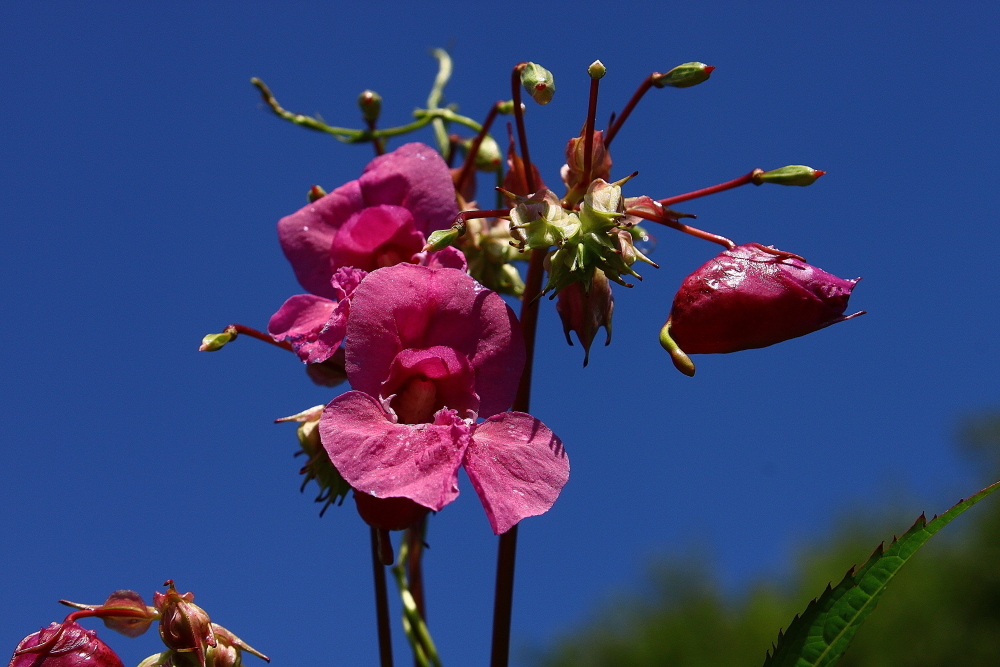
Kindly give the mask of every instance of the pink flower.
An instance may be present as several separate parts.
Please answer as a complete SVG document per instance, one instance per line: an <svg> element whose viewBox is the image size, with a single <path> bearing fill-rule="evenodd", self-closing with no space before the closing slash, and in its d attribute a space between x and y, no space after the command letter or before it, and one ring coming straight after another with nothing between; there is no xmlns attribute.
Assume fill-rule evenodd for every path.
<svg viewBox="0 0 1000 667"><path fill-rule="evenodd" d="M359 180L349 182L291 215L281 219L278 224L279 239L301 285L310 293L329 298L338 297L330 284L336 268L350 266L367 271L410 260L413 254L419 252L428 233L451 226L458 212L450 171L438 153L424 144L410 143L369 163Z"/></svg>
<svg viewBox="0 0 1000 667"><path fill-rule="evenodd" d="M464 466L484 506L494 532L501 534L525 517L541 514L551 507L568 478L569 464L560 440L538 420L528 414L504 412L512 403L524 364L524 344L518 322L502 298L460 271L402 264L370 273L354 293L346 343L348 377L354 390L331 401L320 420L320 437L335 467L355 490L379 499L404 498L436 512L458 496L457 473ZM478 415L490 417L477 425Z"/></svg>
<svg viewBox="0 0 1000 667"><path fill-rule="evenodd" d="M723 252L687 277L675 297L669 321L669 334L684 353L724 353L763 347L806 334L860 315L865 311L848 316L843 315L857 280L845 280L810 265L793 255L754 244L747 244Z"/></svg>
<svg viewBox="0 0 1000 667"><path fill-rule="evenodd" d="M18 645L8 667L123 667L121 660L105 643L98 638L94 630L87 630L74 621L69 621L62 624L54 623L24 638Z"/></svg>

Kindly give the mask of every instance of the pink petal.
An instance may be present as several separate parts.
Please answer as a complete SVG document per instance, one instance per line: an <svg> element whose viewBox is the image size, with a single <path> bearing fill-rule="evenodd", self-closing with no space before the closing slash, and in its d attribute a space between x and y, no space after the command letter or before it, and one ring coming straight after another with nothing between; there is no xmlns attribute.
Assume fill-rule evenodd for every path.
<svg viewBox="0 0 1000 667"><path fill-rule="evenodd" d="M330 248L336 232L352 214L360 210L365 206L358 181L351 181L296 212L281 219L278 224L279 239L286 257L291 264L299 282L308 292L331 298L336 296L331 287L330 282L333 269L330 258Z"/></svg>
<svg viewBox="0 0 1000 667"><path fill-rule="evenodd" d="M386 204L402 206L412 211L416 229L426 235L432 231L449 227L459 212L450 171L443 159L437 151L422 143L408 143L388 154L376 158L368 164L359 180L362 196L367 206Z"/></svg>
<svg viewBox="0 0 1000 667"><path fill-rule="evenodd" d="M352 301L352 313L348 324L347 371L352 387L376 397L380 394L381 384L389 377L391 365L397 354L404 349L425 349L437 346L451 347L466 357L475 372L475 390L480 398L480 415L487 416L506 410L512 403L524 364L524 342L520 327L513 313L500 296L485 288L465 273L455 269L438 269L402 264L376 271L368 275L358 288Z"/></svg>
<svg viewBox="0 0 1000 667"><path fill-rule="evenodd" d="M525 517L540 515L551 508L569 477L569 462L561 441L540 421L527 414L514 412L497 415L474 428L471 443L465 454L464 466L480 498L495 534L503 534Z"/></svg>
<svg viewBox="0 0 1000 667"><path fill-rule="evenodd" d="M349 301L345 300L339 303L317 296L308 294L291 296L270 319L267 332L277 341L288 340L296 353L304 363L319 363L329 358L342 342L346 329Z"/></svg>
<svg viewBox="0 0 1000 667"><path fill-rule="evenodd" d="M428 251L415 254L412 259L412 262L421 266L426 266L433 269L446 268L455 268L467 273L468 265L465 254L453 246L449 246L439 251Z"/></svg>
<svg viewBox="0 0 1000 667"><path fill-rule="evenodd" d="M352 215L340 228L333 239L329 251L332 265L339 267L348 266L368 271L406 261L423 247L425 240L423 235L415 229L412 215L408 209L398 206L380 205L368 207Z"/></svg>
<svg viewBox="0 0 1000 667"><path fill-rule="evenodd" d="M440 411L433 424L406 425L393 423L376 399L360 391L350 391L336 398L324 410L319 427L322 442L334 465L348 483L357 490L379 498L404 497L435 511L439 510L458 496L457 472L470 439L470 427L452 411Z"/></svg>

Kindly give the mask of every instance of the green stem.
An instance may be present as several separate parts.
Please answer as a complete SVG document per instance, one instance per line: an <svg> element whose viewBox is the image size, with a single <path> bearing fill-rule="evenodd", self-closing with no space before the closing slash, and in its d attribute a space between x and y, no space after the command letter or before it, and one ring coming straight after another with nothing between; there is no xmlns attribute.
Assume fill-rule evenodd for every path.
<svg viewBox="0 0 1000 667"><path fill-rule="evenodd" d="M427 101L427 109L432 112L437 110L442 97L444 88L450 78L452 71L452 62L450 56L442 49L432 49L431 55L438 60L439 68ZM434 133L439 148L439 152L443 155L447 154L449 146L448 132L444 120L435 117L432 122Z"/></svg>
<svg viewBox="0 0 1000 667"><path fill-rule="evenodd" d="M400 547L397 562L392 568L399 591L403 609L403 627L412 648L416 659L422 667L443 667L436 648L410 589L406 573L406 565L409 555L409 547L408 540L404 539Z"/></svg>

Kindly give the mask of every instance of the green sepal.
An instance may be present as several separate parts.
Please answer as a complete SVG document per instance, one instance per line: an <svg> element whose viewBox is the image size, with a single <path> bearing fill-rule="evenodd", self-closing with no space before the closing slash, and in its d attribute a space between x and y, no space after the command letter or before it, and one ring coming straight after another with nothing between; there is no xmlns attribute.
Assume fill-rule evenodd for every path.
<svg viewBox="0 0 1000 667"><path fill-rule="evenodd" d="M438 230L431 233L423 250L439 251L449 246L454 245L461 234L459 229L453 227L448 229Z"/></svg>

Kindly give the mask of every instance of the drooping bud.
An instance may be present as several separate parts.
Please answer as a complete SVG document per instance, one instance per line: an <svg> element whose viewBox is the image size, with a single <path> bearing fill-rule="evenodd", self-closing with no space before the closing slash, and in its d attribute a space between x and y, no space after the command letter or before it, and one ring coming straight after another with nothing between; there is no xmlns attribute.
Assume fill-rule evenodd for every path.
<svg viewBox="0 0 1000 667"><path fill-rule="evenodd" d="M550 71L537 64L528 62L521 72L520 77L522 85L535 102L541 105L547 104L551 101L555 91L554 78Z"/></svg>
<svg viewBox="0 0 1000 667"><path fill-rule="evenodd" d="M80 618L90 616L101 618L107 627L132 638L137 637L145 633L153 622L159 618L159 614L155 608L146 605L141 595L134 591L124 589L113 592L102 605L92 605L77 603L60 599L60 603L86 613L77 612L73 618Z"/></svg>
<svg viewBox="0 0 1000 667"><path fill-rule="evenodd" d="M600 60L595 60L588 68L588 74L593 79L600 79L604 77L606 73L606 68Z"/></svg>
<svg viewBox="0 0 1000 667"><path fill-rule="evenodd" d="M843 315L857 280L844 280L810 265L797 256L756 244L747 244L723 252L686 278L674 299L666 332L675 345L688 354L721 353L764 347L809 333L863 314Z"/></svg>
<svg viewBox="0 0 1000 667"><path fill-rule="evenodd" d="M790 165L781 168L756 174L753 179L755 184L759 185L763 183L773 183L783 185L806 186L810 185L827 172L818 170L802 165Z"/></svg>
<svg viewBox="0 0 1000 667"><path fill-rule="evenodd" d="M307 459L300 471L304 478L300 491L305 491L306 484L315 479L320 491L314 502L323 503L320 513L321 517L332 503L342 504L351 488L333 465L321 443L318 425L325 405L319 405L294 415L276 420L276 423L289 422L299 422L297 433L300 449L294 456L306 455Z"/></svg>
<svg viewBox="0 0 1000 667"><path fill-rule="evenodd" d="M652 80L653 85L659 88L669 86L677 88L684 88L693 86L708 80L715 67L706 65L700 62L689 62L678 66L665 73L654 74Z"/></svg>
<svg viewBox="0 0 1000 667"><path fill-rule="evenodd" d="M321 186L317 185L313 185L310 189L307 194L307 199L309 203L313 203L317 201L328 194Z"/></svg>
<svg viewBox="0 0 1000 667"><path fill-rule="evenodd" d="M202 608L193 603L194 594L190 592L180 595L177 591L172 580L167 580L164 585L169 587L166 593L155 592L153 601L155 607L160 613L159 631L162 641L169 648L181 653L190 654L195 660L194 664L200 667L206 667L206 652L209 647L215 647L217 642L209 616Z"/></svg>
<svg viewBox="0 0 1000 667"><path fill-rule="evenodd" d="M596 268L588 292L581 281L569 285L559 292L556 309L562 321L564 332L568 343L573 346L570 331L575 331L579 340L585 351L583 366L588 366L590 348L599 329L604 326L607 335L605 345L609 345L611 341L611 330L614 301L609 281L602 271Z"/></svg>
<svg viewBox="0 0 1000 667"><path fill-rule="evenodd" d="M382 99L378 93L370 90L365 90L359 96L357 102L365 121L369 123L375 123L378 119L380 115Z"/></svg>
<svg viewBox="0 0 1000 667"><path fill-rule="evenodd" d="M198 351L217 351L221 349L236 337L236 333L227 331L219 334L209 334L204 337Z"/></svg>
<svg viewBox="0 0 1000 667"><path fill-rule="evenodd" d="M121 660L105 643L98 638L94 630L87 630L74 621L70 621L60 624L54 623L22 639L15 650L8 667L123 667Z"/></svg>

